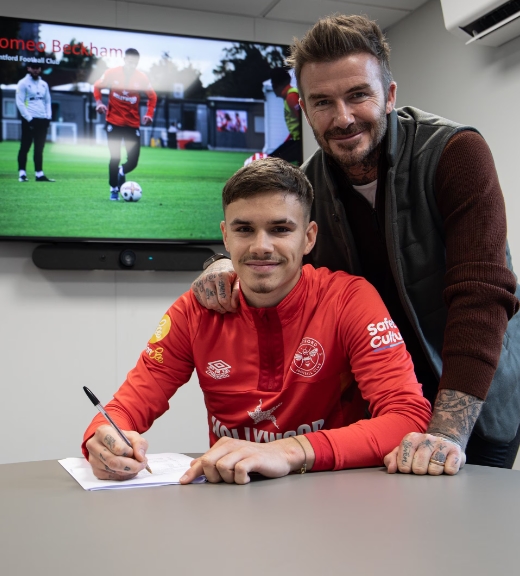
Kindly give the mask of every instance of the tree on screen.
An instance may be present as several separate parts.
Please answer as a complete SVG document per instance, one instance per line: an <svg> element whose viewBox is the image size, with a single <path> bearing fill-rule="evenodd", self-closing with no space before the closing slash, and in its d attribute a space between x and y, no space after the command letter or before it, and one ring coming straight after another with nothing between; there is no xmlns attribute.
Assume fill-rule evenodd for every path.
<svg viewBox="0 0 520 576"><path fill-rule="evenodd" d="M74 54L73 46L82 46L83 43L73 38L69 43L71 47L70 54L63 54L61 59L54 71L53 80L58 77L60 78L60 83L69 83L88 82L92 84L101 77L107 68L107 66L103 59L98 57L93 54L85 55L85 53ZM75 51L81 52L79 49ZM57 84L54 80L53 84Z"/></svg>
<svg viewBox="0 0 520 576"><path fill-rule="evenodd" d="M262 83L269 78L272 69L284 66L284 55L278 47L245 42L239 42L224 50L224 57L219 64L213 71L217 80L207 87L207 96L219 96L264 99L264 94L262 88Z"/></svg>
<svg viewBox="0 0 520 576"><path fill-rule="evenodd" d="M204 99L206 94L200 78L201 72L194 67L190 61L188 65L181 68L174 62L169 52L165 51L162 55L160 60L152 65L149 71L148 76L155 91L159 94L166 96L171 97L175 90L175 86L183 86L183 98L192 99Z"/></svg>

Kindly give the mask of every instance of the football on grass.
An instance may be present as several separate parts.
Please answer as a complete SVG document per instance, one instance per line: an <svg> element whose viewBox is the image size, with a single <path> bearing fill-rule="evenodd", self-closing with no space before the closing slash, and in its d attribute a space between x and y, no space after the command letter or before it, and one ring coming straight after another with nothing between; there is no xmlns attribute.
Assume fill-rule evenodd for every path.
<svg viewBox="0 0 520 576"><path fill-rule="evenodd" d="M139 184L132 181L128 181L123 184L120 189L120 194L125 201L130 202L135 202L141 199L142 194L142 190Z"/></svg>

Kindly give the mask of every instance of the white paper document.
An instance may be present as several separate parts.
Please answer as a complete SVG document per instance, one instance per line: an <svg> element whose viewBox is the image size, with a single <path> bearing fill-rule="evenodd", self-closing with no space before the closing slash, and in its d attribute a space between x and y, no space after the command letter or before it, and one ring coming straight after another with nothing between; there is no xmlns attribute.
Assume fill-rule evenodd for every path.
<svg viewBox="0 0 520 576"><path fill-rule="evenodd" d="M161 453L159 454L147 454L148 464L153 473L143 470L133 479L124 481L102 480L96 478L88 461L84 458L67 458L58 461L85 490L119 489L158 486L173 484L179 484L179 480L190 467L191 457L177 453ZM201 483L206 481L205 475L196 479L193 483Z"/></svg>

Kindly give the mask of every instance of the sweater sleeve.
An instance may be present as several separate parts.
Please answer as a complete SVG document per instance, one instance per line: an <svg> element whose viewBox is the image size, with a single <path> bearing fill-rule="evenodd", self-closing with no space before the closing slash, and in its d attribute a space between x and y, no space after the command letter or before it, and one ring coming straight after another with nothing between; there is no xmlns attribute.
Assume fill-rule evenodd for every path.
<svg viewBox="0 0 520 576"><path fill-rule="evenodd" d="M174 304L162 318L156 331L141 354L136 366L129 373L126 380L114 395L114 399L105 406L107 412L122 430L142 433L148 430L156 419L169 409L169 399L174 395L178 388L189 380L194 368L190 331L186 311L190 304L190 295L184 295ZM93 420L85 432L82 445L82 453L88 458L86 442L100 425L108 423L99 413Z"/></svg>
<svg viewBox="0 0 520 576"><path fill-rule="evenodd" d="M504 201L491 153L484 139L476 132L464 131L452 137L441 156L436 175L436 200L445 228L446 255L445 300L448 310L443 349L443 369L439 388L457 390L485 400L499 360L502 342L508 321L518 309L519 303L515 296L516 278L506 265L506 218Z"/></svg>
<svg viewBox="0 0 520 576"><path fill-rule="evenodd" d="M384 456L396 447L408 432L424 432L431 417L430 403L423 397L421 387L416 378L411 359L397 327L375 289L363 278L355 278L349 289L344 291L339 312L339 337L344 344L344 353L348 361L362 398L367 402L371 417L337 429L324 430L306 435L312 445L316 455L313 471L382 465Z"/></svg>

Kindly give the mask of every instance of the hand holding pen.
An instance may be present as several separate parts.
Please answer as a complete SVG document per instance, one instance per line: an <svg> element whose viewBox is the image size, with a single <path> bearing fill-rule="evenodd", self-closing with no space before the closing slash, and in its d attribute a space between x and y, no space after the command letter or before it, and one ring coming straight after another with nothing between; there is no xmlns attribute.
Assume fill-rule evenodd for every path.
<svg viewBox="0 0 520 576"><path fill-rule="evenodd" d="M101 479L109 479L126 480L135 477L144 467L151 473L150 469L146 463L146 452L148 448L148 443L141 435L133 431L121 431L93 393L86 386L84 388L85 393L110 424L99 426L94 435L86 442L86 447L89 452L89 461L96 476Z"/></svg>

